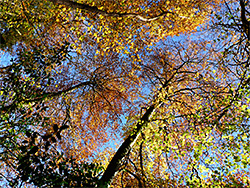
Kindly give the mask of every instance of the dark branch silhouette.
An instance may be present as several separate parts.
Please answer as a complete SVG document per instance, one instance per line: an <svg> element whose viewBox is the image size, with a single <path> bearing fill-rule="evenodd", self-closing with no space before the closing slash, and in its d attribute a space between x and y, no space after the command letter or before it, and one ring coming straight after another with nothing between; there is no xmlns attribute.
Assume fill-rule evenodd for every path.
<svg viewBox="0 0 250 188"><path fill-rule="evenodd" d="M244 0L240 0L241 14L242 28L245 33L246 33L248 40L250 40L250 23L247 19L246 16L246 12Z"/></svg>
<svg viewBox="0 0 250 188"><path fill-rule="evenodd" d="M98 9L96 6L92 6L85 4L74 2L70 0L49 0L55 4L59 4L62 5L75 9L79 9L91 12L105 16L122 17L131 17L136 18L144 22L148 22L156 20L168 13L173 14L175 13L168 11L162 11L159 15L152 17L147 18L139 14L133 13L124 13L106 12L108 11Z"/></svg>

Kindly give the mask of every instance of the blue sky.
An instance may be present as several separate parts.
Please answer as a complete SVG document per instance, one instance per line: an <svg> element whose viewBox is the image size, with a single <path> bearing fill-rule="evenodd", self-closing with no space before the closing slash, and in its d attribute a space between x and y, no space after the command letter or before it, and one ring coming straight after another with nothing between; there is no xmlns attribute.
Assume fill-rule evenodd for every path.
<svg viewBox="0 0 250 188"><path fill-rule="evenodd" d="M12 56L8 53L1 51L0 52L0 67L4 67L5 66L10 65L10 59L14 56Z"/></svg>

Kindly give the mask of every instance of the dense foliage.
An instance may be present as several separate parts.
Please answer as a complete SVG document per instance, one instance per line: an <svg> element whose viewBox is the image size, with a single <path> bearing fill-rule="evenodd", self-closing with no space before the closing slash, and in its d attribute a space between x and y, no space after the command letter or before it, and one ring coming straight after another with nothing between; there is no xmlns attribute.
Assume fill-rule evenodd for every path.
<svg viewBox="0 0 250 188"><path fill-rule="evenodd" d="M13 187L134 187L250 187L250 149L249 144L250 132L249 119L250 113L249 100L250 76L249 72L250 10L250 0L199 0L163 0L156 1L146 0L110 0L104 1L82 0L0 0L0 47L1 51L0 74L0 186Z"/></svg>

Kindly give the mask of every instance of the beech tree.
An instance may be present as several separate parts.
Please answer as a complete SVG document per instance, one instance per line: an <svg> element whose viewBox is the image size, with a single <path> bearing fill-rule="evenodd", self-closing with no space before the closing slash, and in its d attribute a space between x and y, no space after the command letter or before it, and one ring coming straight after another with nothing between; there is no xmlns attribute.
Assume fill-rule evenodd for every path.
<svg viewBox="0 0 250 188"><path fill-rule="evenodd" d="M188 0L166 1L94 1L90 0L82 1L60 0L34 1L2 0L1 5L1 45L2 53L11 54L12 58L8 65L3 65L0 69L0 99L0 120L1 134L0 139L1 181L5 186L64 187L186 187L232 186L245 187L250 185L249 166L249 54L250 4L248 0L213 1L207 0L198 1Z"/></svg>

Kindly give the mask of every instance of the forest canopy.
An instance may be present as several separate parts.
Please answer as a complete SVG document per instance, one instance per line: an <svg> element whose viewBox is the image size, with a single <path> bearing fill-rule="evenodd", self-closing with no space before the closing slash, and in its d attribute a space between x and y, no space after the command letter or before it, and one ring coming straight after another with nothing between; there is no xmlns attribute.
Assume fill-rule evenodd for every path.
<svg viewBox="0 0 250 188"><path fill-rule="evenodd" d="M0 185L7 187L217 187L250 187L250 130L249 121L250 115L250 68L250 0L242 0L122 0L0 0Z"/></svg>

